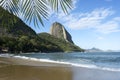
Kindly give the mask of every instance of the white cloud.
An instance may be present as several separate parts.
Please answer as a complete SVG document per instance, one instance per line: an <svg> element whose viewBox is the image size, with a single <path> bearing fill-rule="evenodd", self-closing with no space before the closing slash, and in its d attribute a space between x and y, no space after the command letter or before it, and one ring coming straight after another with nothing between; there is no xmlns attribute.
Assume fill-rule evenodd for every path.
<svg viewBox="0 0 120 80"><path fill-rule="evenodd" d="M120 25L119 22L118 22L114 19L100 25L96 28L98 32L98 31L103 33L111 33L111 32L117 32L120 31L119 27ZM119 18L120 19L120 18ZM120 20L119 21L120 21Z"/></svg>
<svg viewBox="0 0 120 80"><path fill-rule="evenodd" d="M111 19L107 20L107 18L108 18L114 14L116 12L114 11L110 8L105 8L107 9L103 8L99 8L101 9L96 9L90 12L84 13L78 13L80 14L76 13L71 13L71 14L67 16L62 13L58 14L58 19L64 22L65 26L66 26L72 29L93 29L99 32L104 33L108 33L120 31L119 29L120 23L119 24L120 20L120 17L115 17Z"/></svg>
<svg viewBox="0 0 120 80"><path fill-rule="evenodd" d="M53 22L57 20L57 17L59 19L67 15L65 14L61 8L62 7L59 7L59 11L57 13L52 10L50 6L49 9L50 10L49 13L49 18L53 20L51 22ZM68 13L72 13L71 12L73 10L75 10L76 6L76 4L78 0L72 0L73 4L73 6L72 10L71 9L68 9ZM68 17L66 17L66 18L67 18ZM55 19L53 19L53 18L54 18Z"/></svg>
<svg viewBox="0 0 120 80"><path fill-rule="evenodd" d="M98 38L99 40L103 40L105 38L100 36Z"/></svg>

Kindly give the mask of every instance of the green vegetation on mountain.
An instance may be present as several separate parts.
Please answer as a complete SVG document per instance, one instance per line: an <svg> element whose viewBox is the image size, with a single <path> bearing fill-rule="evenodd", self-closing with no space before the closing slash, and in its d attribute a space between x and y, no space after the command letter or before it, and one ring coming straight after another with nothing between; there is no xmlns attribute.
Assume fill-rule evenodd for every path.
<svg viewBox="0 0 120 80"><path fill-rule="evenodd" d="M22 53L31 52L59 52L64 50L61 50L58 46L53 44L48 41L42 39L38 37L36 39L35 37L33 38L26 36L21 36L20 38L8 37L0 37L0 50L6 52L4 51L14 53L24 52Z"/></svg>
<svg viewBox="0 0 120 80"><path fill-rule="evenodd" d="M30 27L29 27L20 19L12 14L5 10L1 7L0 8L0 35L8 36L19 37L23 35L28 36L36 36L35 30L34 32Z"/></svg>
<svg viewBox="0 0 120 80"><path fill-rule="evenodd" d="M6 11L2 8L0 6L0 52L8 52L15 53L26 52L24 53L29 52L64 52L69 51L67 52L74 51L83 51L83 50L71 43L69 43L64 40L59 39L54 37L50 35L45 33L40 33L42 34L37 35L35 31L33 30L28 26L20 19L12 14L11 14L7 11Z"/></svg>
<svg viewBox="0 0 120 80"><path fill-rule="evenodd" d="M65 52L78 51L85 51L72 43L68 42L67 41L63 39L57 38L54 36L47 33L41 33L40 32L39 37L52 43L60 47L62 51L63 50Z"/></svg>

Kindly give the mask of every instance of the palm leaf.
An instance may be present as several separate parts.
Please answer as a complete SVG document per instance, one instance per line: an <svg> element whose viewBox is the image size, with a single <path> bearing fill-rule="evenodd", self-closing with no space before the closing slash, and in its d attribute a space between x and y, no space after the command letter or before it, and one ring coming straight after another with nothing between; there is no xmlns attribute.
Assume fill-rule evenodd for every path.
<svg viewBox="0 0 120 80"><path fill-rule="evenodd" d="M59 7L61 7L64 12L64 13L68 13L68 10L73 8L72 4L72 0L48 0L49 3L52 9L58 12Z"/></svg>
<svg viewBox="0 0 120 80"><path fill-rule="evenodd" d="M44 27L44 25L42 21L41 22L43 16L46 20L48 18L48 14L47 10L48 12L47 2L44 0L27 0L21 4L23 4L22 7L23 5L22 10L23 14L24 12L24 17L25 21L32 23L30 22L33 21L35 26L40 26L38 24L39 22L39 20Z"/></svg>
<svg viewBox="0 0 120 80"><path fill-rule="evenodd" d="M68 13L68 10L72 8L72 0L0 0L0 7L1 5L4 9L9 11L9 12L14 14L18 16L18 18L20 14L22 14L22 18L27 22L31 23L33 21L35 26L39 26L38 22L39 24L39 22L44 26L43 20L42 20L43 18L48 19L49 13L49 8L50 6L53 10L58 12L59 7L60 8L62 9L64 13Z"/></svg>
<svg viewBox="0 0 120 80"><path fill-rule="evenodd" d="M18 12L19 8L17 4L18 4L19 0L1 0L0 4L3 8L11 13L15 14L16 15L20 14Z"/></svg>

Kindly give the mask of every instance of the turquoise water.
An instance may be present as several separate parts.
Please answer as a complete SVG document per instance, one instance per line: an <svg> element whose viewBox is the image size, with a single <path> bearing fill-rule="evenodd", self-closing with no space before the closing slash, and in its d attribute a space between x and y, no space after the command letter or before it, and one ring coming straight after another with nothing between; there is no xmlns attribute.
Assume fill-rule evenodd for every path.
<svg viewBox="0 0 120 80"><path fill-rule="evenodd" d="M101 68L107 68L116 69L120 69L120 52L104 52L88 53L74 52L72 53L35 53L21 54L18 56L23 56L32 58L43 59L52 60L54 61L65 62L78 65L78 66L81 65L79 66L83 65L88 67L92 67L95 66Z"/></svg>
<svg viewBox="0 0 120 80"><path fill-rule="evenodd" d="M120 52L108 52L86 53L74 52L72 53L28 53L16 55L4 54L0 55L0 57L3 56L1 57L6 57L10 58L8 57L18 58L22 59L29 60L44 62L47 64L48 63L48 65L44 65L44 66L48 66L48 67L51 65L47 62L53 63L58 63L56 64L60 63L60 65L64 64L68 64L70 66L66 66L71 68L69 68L72 72L72 80L120 80ZM39 63L32 64L34 63L31 64L29 62L27 65L26 61L22 63L21 61L20 64L19 64L19 60L17 61L15 61L15 63L17 62L17 64L21 65L37 66L42 63L37 64ZM13 63L14 64L14 61L12 61ZM1 62L4 63L4 61ZM19 73L18 71L17 73Z"/></svg>

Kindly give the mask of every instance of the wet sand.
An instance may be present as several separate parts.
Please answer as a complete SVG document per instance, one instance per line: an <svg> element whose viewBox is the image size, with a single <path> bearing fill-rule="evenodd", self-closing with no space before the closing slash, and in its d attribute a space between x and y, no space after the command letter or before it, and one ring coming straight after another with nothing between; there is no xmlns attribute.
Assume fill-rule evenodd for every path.
<svg viewBox="0 0 120 80"><path fill-rule="evenodd" d="M66 66L66 67L60 64L58 65L53 63L49 63L50 66L48 66L48 63L33 61L26 60L22 59L12 58L8 58L0 57L0 80L72 80L72 73L70 67Z"/></svg>
<svg viewBox="0 0 120 80"><path fill-rule="evenodd" d="M36 60L26 59L11 57L0 57L0 80L120 80L120 71L114 71L106 70L95 68L80 67L74 66L70 64L59 63L55 62L51 62L42 60L40 61Z"/></svg>

